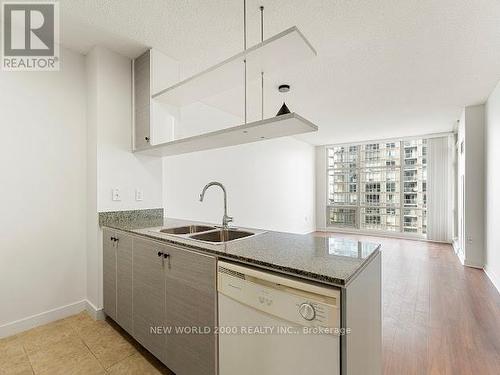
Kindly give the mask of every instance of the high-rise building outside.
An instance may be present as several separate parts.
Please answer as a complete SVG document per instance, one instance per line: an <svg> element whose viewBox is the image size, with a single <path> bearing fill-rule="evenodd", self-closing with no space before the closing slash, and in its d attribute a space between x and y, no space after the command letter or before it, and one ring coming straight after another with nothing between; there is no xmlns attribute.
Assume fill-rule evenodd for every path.
<svg viewBox="0 0 500 375"><path fill-rule="evenodd" d="M355 229L366 231L381 231L413 233L424 237L426 232L427 143L425 139L414 139L371 143L356 145L341 145L328 147L328 187L327 220L328 226Z"/></svg>

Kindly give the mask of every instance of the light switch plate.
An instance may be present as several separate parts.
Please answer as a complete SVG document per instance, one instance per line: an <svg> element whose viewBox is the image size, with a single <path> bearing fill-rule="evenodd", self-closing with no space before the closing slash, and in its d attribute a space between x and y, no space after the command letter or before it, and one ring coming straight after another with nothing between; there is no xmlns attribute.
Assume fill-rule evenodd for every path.
<svg viewBox="0 0 500 375"><path fill-rule="evenodd" d="M112 191L112 200L115 201L121 201L121 199L120 190L117 188L113 188Z"/></svg>
<svg viewBox="0 0 500 375"><path fill-rule="evenodd" d="M136 189L135 194L135 200L138 201L143 201L144 197L144 194L142 189Z"/></svg>

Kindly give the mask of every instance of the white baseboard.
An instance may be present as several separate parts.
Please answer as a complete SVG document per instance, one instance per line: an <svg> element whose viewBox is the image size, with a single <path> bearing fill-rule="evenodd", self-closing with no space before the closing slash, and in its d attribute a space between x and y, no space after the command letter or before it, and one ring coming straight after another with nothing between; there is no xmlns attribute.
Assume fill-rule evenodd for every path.
<svg viewBox="0 0 500 375"><path fill-rule="evenodd" d="M462 265L474 268L483 269L484 269L484 264L471 261L467 259L462 251L459 246L459 244L457 240L453 240L452 244L455 253L459 259Z"/></svg>
<svg viewBox="0 0 500 375"><path fill-rule="evenodd" d="M480 263L473 262L466 259L464 259L463 264L463 265L474 268L481 269L481 270L484 269L484 264Z"/></svg>
<svg viewBox="0 0 500 375"><path fill-rule="evenodd" d="M77 314L85 310L96 320L104 319L105 316L103 310L96 308L89 300L83 300L60 307L8 323L0 326L0 339L6 337L11 336L30 329Z"/></svg>
<svg viewBox="0 0 500 375"><path fill-rule="evenodd" d="M82 300L71 304L54 309L34 315L0 326L0 338L7 337L36 327L42 325L79 313L86 309L86 301Z"/></svg>
<svg viewBox="0 0 500 375"><path fill-rule="evenodd" d="M499 293L500 295L500 277L499 277L490 269L485 264L484 271L495 287Z"/></svg>
<svg viewBox="0 0 500 375"><path fill-rule="evenodd" d="M456 254L460 261L462 265L469 267L481 269L485 268L484 267L484 265L479 263L473 262L469 260L466 259L463 254L460 251L456 253Z"/></svg>
<svg viewBox="0 0 500 375"><path fill-rule="evenodd" d="M92 316L94 320L104 320L106 316L102 308L97 308L93 303L88 300L86 300L86 309L88 313Z"/></svg>

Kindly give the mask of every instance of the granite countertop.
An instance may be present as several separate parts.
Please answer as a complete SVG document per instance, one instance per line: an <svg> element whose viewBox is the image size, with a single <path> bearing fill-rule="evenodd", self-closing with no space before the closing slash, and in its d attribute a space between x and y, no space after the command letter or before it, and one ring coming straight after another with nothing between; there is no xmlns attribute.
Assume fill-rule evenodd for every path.
<svg viewBox="0 0 500 375"><path fill-rule="evenodd" d="M198 222L149 216L127 217L121 216L100 220L101 226L124 231L172 244L177 244L203 252L214 254L223 259L236 261L269 269L328 284L342 287L347 285L376 255L380 250L380 245L343 238L337 235L322 237L311 234L302 235L270 231L247 229L260 234L226 243L212 243L202 242L183 237L168 234L160 233L159 229L194 224L208 224Z"/></svg>

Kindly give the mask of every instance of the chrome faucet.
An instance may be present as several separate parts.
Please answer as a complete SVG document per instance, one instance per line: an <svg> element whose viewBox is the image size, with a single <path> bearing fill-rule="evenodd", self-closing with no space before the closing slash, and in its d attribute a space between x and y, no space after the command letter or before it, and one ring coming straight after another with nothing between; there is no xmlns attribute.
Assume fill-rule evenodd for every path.
<svg viewBox="0 0 500 375"><path fill-rule="evenodd" d="M218 186L222 189L224 196L224 215L222 221L222 228L224 229L228 229L228 224L233 221L233 217L228 216L227 213L227 195L225 187L219 182L210 182L204 187L200 195L200 202L203 202L204 196L208 188L212 186Z"/></svg>

